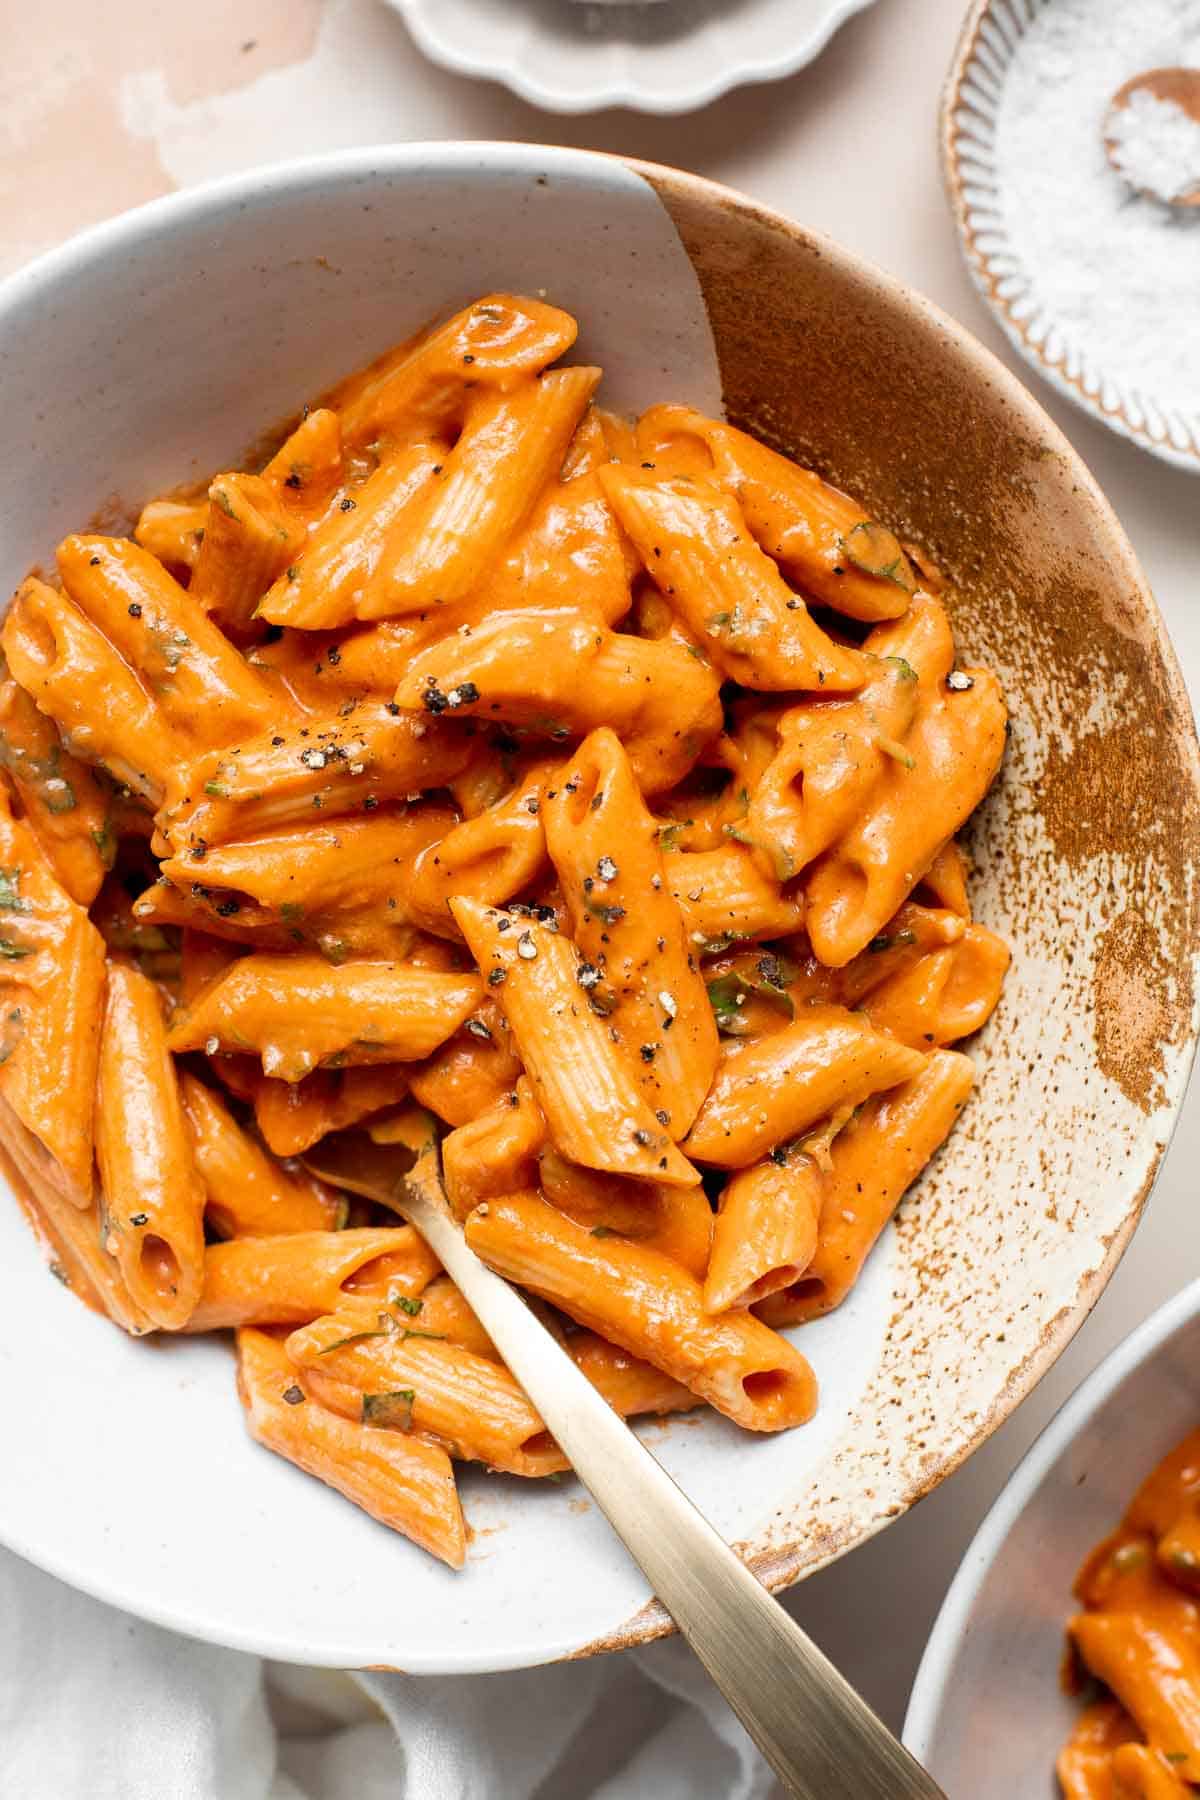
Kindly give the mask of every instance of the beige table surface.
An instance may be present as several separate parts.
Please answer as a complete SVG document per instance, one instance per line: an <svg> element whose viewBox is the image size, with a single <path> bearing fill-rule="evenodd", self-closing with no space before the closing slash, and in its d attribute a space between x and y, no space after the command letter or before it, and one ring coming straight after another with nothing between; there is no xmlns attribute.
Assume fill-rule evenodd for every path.
<svg viewBox="0 0 1200 1800"><path fill-rule="evenodd" d="M211 0L197 8L171 0L0 1L0 21L9 18L0 65L0 271L15 266L81 226L179 186L267 161L349 145L429 138L525 139L618 151L689 167L734 185L843 242L928 293L1013 366L1075 442L1114 502L1160 600L1194 695L1200 686L1200 481L1162 466L1056 400L1011 353L968 281L941 188L935 146L936 103L963 12L962 0L883 0L848 24L811 69L776 85L746 89L684 119L652 119L617 110L570 120L541 113L494 86L469 82L428 66L382 0ZM968 1465L916 1510L852 1557L811 1580L794 1602L799 1616L890 1722L898 1726L929 1626L969 1538L1009 1472L1035 1434L1094 1364L1138 1322L1200 1270L1200 1091L1192 1096L1143 1227L1092 1318L1033 1397Z"/></svg>

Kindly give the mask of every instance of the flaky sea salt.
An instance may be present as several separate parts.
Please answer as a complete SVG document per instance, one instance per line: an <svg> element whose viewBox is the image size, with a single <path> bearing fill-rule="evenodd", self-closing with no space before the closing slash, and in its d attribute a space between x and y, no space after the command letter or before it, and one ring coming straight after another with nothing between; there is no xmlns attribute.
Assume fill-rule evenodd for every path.
<svg viewBox="0 0 1200 1800"><path fill-rule="evenodd" d="M1200 415L1200 210L1175 209L1134 193L1108 161L1102 136L1112 96L1131 76L1154 67L1200 66L1200 0L1047 0L1017 43L998 104L994 150L996 180L1012 264L1012 309L1020 318L1044 317L1047 354L1076 374L1079 355L1126 389L1183 415Z"/></svg>
<svg viewBox="0 0 1200 1800"><path fill-rule="evenodd" d="M1134 89L1125 105L1111 109L1105 127L1105 139L1111 144L1113 159L1126 181L1137 190L1150 193L1169 201L1179 201L1200 187L1200 123L1174 101L1161 98L1144 89Z"/></svg>

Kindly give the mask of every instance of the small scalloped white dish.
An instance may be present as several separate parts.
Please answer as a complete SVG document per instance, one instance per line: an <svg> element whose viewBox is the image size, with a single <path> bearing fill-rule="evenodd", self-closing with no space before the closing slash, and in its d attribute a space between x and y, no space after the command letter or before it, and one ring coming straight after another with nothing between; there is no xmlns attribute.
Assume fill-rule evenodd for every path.
<svg viewBox="0 0 1200 1800"><path fill-rule="evenodd" d="M1011 1477L977 1532L940 1610L914 1685L902 1738L949 1795L991 1800L1057 1794L1053 1763L1081 1714L1081 1702L1062 1691L1061 1670L1067 1618L1076 1609L1071 1590L1077 1571L1093 1546L1115 1529L1141 1479L1200 1422L1200 1282L1194 1282L1145 1321L1086 1380L1037 1439Z"/></svg>
<svg viewBox="0 0 1200 1800"><path fill-rule="evenodd" d="M1136 6L1109 8L1090 33L1078 19L1079 48L1053 14L1055 0L973 0L943 92L940 121L943 171L966 262L974 282L1014 347L1057 391L1120 435L1176 467L1200 474L1200 358L1196 297L1200 292L1200 219L1129 191L1105 158L1101 131L1112 94L1142 68L1184 59L1178 47L1145 40ZM1017 103L1030 104L1032 82L1041 76L1041 107L1070 96L1046 136L1048 157L1040 163L1058 179L1073 169L1084 179L1075 206L1065 185L1051 201L1048 184L1005 165ZM1104 300L1086 316L1077 299L1080 262L1097 243L1093 221L1111 208L1130 221L1126 237L1107 246L1103 261ZM1164 231L1171 249L1169 286L1154 271ZM1158 326L1146 314L1165 291L1176 313ZM1159 347L1152 361L1141 355L1142 345ZM1182 398L1178 384L1186 361L1188 372Z"/></svg>
<svg viewBox="0 0 1200 1800"><path fill-rule="evenodd" d="M422 324L490 290L540 291L580 317L579 359L604 367L604 403L624 411L671 399L727 414L818 468L942 567L963 659L996 667L1011 706L1012 732L1003 770L969 832L976 914L1013 943L1014 961L999 1011L970 1048L979 1081L949 1142L903 1205L845 1306L796 1334L822 1387L818 1416L800 1431L754 1437L707 1413L644 1428L669 1471L772 1588L783 1587L881 1530L971 1453L1051 1365L1107 1282L1134 1230L1178 1110L1194 1045L1200 931L1192 856L1200 834L1200 763L1186 691L1154 602L1112 511L1068 442L999 362L919 295L799 226L699 177L615 158L513 143L438 144L346 151L187 190L87 232L0 286L0 579L5 593L98 509L125 520L148 498L242 461L260 434ZM504 1669L643 1642L670 1627L639 1573L575 1482L538 1483L466 1469L461 1488L473 1536L465 1570L455 1574L247 1437L235 1394L231 1345L220 1337L130 1340L53 1279L15 1200L0 1186L5 1322L0 1338L0 1542L85 1590L186 1633L293 1661L438 1672Z"/></svg>
<svg viewBox="0 0 1200 1800"><path fill-rule="evenodd" d="M694 110L747 83L776 80L800 70L818 55L840 24L874 0L615 0L384 0L402 15L418 47L431 61L458 74L500 82L528 102L549 111L570 114L620 106L647 113L674 114Z"/></svg>

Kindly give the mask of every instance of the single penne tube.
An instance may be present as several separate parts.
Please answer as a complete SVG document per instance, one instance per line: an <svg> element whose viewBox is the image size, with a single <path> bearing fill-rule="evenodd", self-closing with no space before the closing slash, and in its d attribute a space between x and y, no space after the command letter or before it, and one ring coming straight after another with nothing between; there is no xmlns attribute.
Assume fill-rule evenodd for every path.
<svg viewBox="0 0 1200 1800"><path fill-rule="evenodd" d="M273 491L285 511L309 525L321 519L341 487L346 472L342 449L341 421L337 412L328 407L305 408L302 417L261 471L261 478Z"/></svg>
<svg viewBox="0 0 1200 1800"><path fill-rule="evenodd" d="M459 897L451 903L452 911L492 995L503 1010L553 1142L573 1163L679 1187L698 1184L699 1176L650 1109L602 1019L590 1008L587 967L570 940L536 921Z"/></svg>
<svg viewBox="0 0 1200 1800"><path fill-rule="evenodd" d="M1162 1750L1146 1744L1127 1743L1114 1750L1111 1763L1111 1774L1115 1784L1113 1792L1121 1800L1188 1800L1196 1790L1176 1773L1184 1759L1176 1752L1169 1760Z"/></svg>
<svg viewBox="0 0 1200 1800"><path fill-rule="evenodd" d="M201 1297L187 1328L192 1333L251 1324L298 1326L339 1308L357 1276L367 1282L378 1265L383 1268L388 1284L398 1292L418 1296L440 1266L411 1227L401 1226L239 1237L208 1246Z"/></svg>
<svg viewBox="0 0 1200 1800"><path fill-rule="evenodd" d="M953 912L968 921L973 917L966 885L967 875L966 859L956 842L952 840L941 848L919 884L919 895L927 904Z"/></svg>
<svg viewBox="0 0 1200 1800"><path fill-rule="evenodd" d="M578 327L569 314L534 299L498 293L488 294L440 326L428 329L390 352L340 386L330 400L339 409L346 442L363 445L382 435L400 437L430 430L443 431L460 424L469 396L480 389L506 393L534 376L565 353L575 341Z"/></svg>
<svg viewBox="0 0 1200 1800"><path fill-rule="evenodd" d="M273 624L309 630L335 628L355 621L365 588L378 569L388 535L421 500L449 456L448 446L435 438L404 444L334 508L299 554L284 565L258 608L260 616Z"/></svg>
<svg viewBox="0 0 1200 1800"><path fill-rule="evenodd" d="M298 1370L327 1376L364 1394L411 1392L411 1430L434 1437L457 1457L521 1476L536 1476L563 1469L565 1461L529 1400L505 1368L458 1345L424 1332L404 1314L380 1312L374 1329L362 1330L358 1308L349 1318L335 1313L316 1320L287 1338L287 1353Z"/></svg>
<svg viewBox="0 0 1200 1800"><path fill-rule="evenodd" d="M514 1047L508 1022L500 1008L488 999L464 1026L427 1060L407 1067L413 1098L453 1128L467 1124L514 1090L523 1067Z"/></svg>
<svg viewBox="0 0 1200 1800"><path fill-rule="evenodd" d="M788 936L802 927L804 916L803 896L791 891L786 893L778 880L762 871L750 849L733 841L713 850L671 853L664 858L664 873L672 895L680 907L689 943L701 954L712 954L740 939L769 939Z"/></svg>
<svg viewBox="0 0 1200 1800"><path fill-rule="evenodd" d="M225 940L229 945L266 951L281 951L293 948L300 933L274 912L242 896L190 879L184 889L162 875L132 903L131 918L139 929L160 926L173 926Z"/></svg>
<svg viewBox="0 0 1200 1800"><path fill-rule="evenodd" d="M277 1157L299 1156L328 1133L350 1128L402 1102L409 1091L409 1068L400 1064L380 1064L348 1068L318 1070L295 1083L259 1076L253 1097L256 1124L264 1140Z"/></svg>
<svg viewBox="0 0 1200 1800"><path fill-rule="evenodd" d="M246 1329L238 1332L238 1388L250 1433L256 1441L332 1487L381 1522L456 1569L465 1562L466 1532L451 1465L445 1451L414 1436L347 1420L328 1410L309 1394L278 1339L260 1331Z"/></svg>
<svg viewBox="0 0 1200 1800"><path fill-rule="evenodd" d="M457 816L446 807L373 809L362 816L283 827L250 839L211 846L199 864L191 855L164 859L159 873L185 890L198 880L205 889L235 889L271 911L304 937L308 920L341 912L390 911L395 923L410 916L411 864L425 846L435 843L454 828Z"/></svg>
<svg viewBox="0 0 1200 1800"><path fill-rule="evenodd" d="M208 509L207 498L177 499L166 497L151 501L142 509L132 534L136 542L166 566L174 565L191 570L194 566L203 541Z"/></svg>
<svg viewBox="0 0 1200 1800"><path fill-rule="evenodd" d="M594 474L549 483L487 585L488 604L497 609L525 606L574 607L595 616L611 627L629 611L632 597L625 538Z"/></svg>
<svg viewBox="0 0 1200 1800"><path fill-rule="evenodd" d="M564 894L573 941L595 978L587 998L605 1019L650 1108L677 1140L687 1133L713 1080L718 1058L718 1032L680 908L665 879L658 829L642 798L629 758L614 732L604 727L587 736L541 803L547 845Z"/></svg>
<svg viewBox="0 0 1200 1800"><path fill-rule="evenodd" d="M0 1097L49 1154L52 1179L68 1199L81 1208L90 1204L93 1188L93 1122L106 975L104 941L86 913L63 890L26 822L13 818L5 787L0 787Z"/></svg>
<svg viewBox="0 0 1200 1800"><path fill-rule="evenodd" d="M156 803L186 754L186 747L159 707L107 639L69 599L34 577L23 582L4 620L0 644L13 675L41 711L54 721L71 753L105 768L117 782Z"/></svg>
<svg viewBox="0 0 1200 1800"><path fill-rule="evenodd" d="M209 618L203 607L147 551L130 540L93 535L71 535L62 542L56 556L66 592L148 686L173 730L189 741L207 745L233 742L268 725L280 713L280 700Z"/></svg>
<svg viewBox="0 0 1200 1800"><path fill-rule="evenodd" d="M704 1311L701 1283L661 1253L617 1238L600 1238L564 1216L535 1193L518 1193L482 1203L466 1220L466 1236L472 1248L497 1271L561 1309L579 1323L658 1368L749 1430L778 1430L806 1422L816 1408L816 1384L808 1363L793 1347L743 1310L713 1318Z"/></svg>
<svg viewBox="0 0 1200 1800"><path fill-rule="evenodd" d="M401 1325L428 1332L495 1362L500 1362L499 1354L471 1307L448 1276L439 1273L424 1287L419 1296L399 1295L397 1308L395 1285L376 1277L375 1286L375 1311L380 1299L393 1300L392 1309ZM357 1303L368 1323L375 1323L370 1314L372 1302L366 1283L360 1283L358 1290L364 1296ZM346 1314L347 1302L339 1305L339 1314Z"/></svg>
<svg viewBox="0 0 1200 1800"><path fill-rule="evenodd" d="M900 616L918 583L917 573L893 532L870 518L853 499L743 432L678 405L652 407L638 422L638 443L641 456L653 459L691 447L690 468L735 496L756 540L799 586L826 605L857 619L869 621ZM695 454L701 444L706 454Z"/></svg>
<svg viewBox="0 0 1200 1800"><path fill-rule="evenodd" d="M442 1168L445 1191L452 1210L461 1222L480 1200L527 1184L534 1176L536 1158L546 1139L546 1124L527 1077L522 1076L513 1089L483 1114L450 1132L442 1141Z"/></svg>
<svg viewBox="0 0 1200 1800"><path fill-rule="evenodd" d="M683 1147L689 1156L727 1168L746 1168L843 1105L858 1106L872 1094L910 1080L925 1067L925 1057L875 1030L865 1018L842 1007L819 1004L803 1008L793 1022L767 1037L726 1041L712 1088Z"/></svg>
<svg viewBox="0 0 1200 1800"><path fill-rule="evenodd" d="M659 1369L590 1331L578 1331L566 1339L565 1347L574 1362L620 1416L627 1417L649 1414L659 1415L692 1410L702 1403L700 1396Z"/></svg>
<svg viewBox="0 0 1200 1800"><path fill-rule="evenodd" d="M1104 1683L1134 1720L1151 1747L1172 1758L1171 1768L1183 1782L1200 1782L1200 1651L1194 1626L1195 1607L1181 1592L1173 1597L1161 1593L1146 1610L1110 1610L1077 1614L1068 1625L1070 1639L1089 1672Z"/></svg>
<svg viewBox="0 0 1200 1800"><path fill-rule="evenodd" d="M290 956L253 954L238 961L171 1023L171 1050L254 1051L261 1056L264 1074L295 1082L335 1057L340 1065L416 1060L432 1053L472 1014L482 998L482 984L475 975L445 975L404 963L357 962L335 967L317 956L300 953Z"/></svg>
<svg viewBox="0 0 1200 1800"><path fill-rule="evenodd" d="M367 583L357 608L360 618L375 619L452 603L478 588L493 561L530 512L540 492L559 469L576 426L600 378L600 369L580 367L546 373L505 393L481 392L470 401L461 435L417 505L390 526L379 565Z"/></svg>
<svg viewBox="0 0 1200 1800"><path fill-rule="evenodd" d="M869 664L868 679L859 697L808 701L787 710L778 721L778 749L751 792L745 820L737 826L739 838L753 847L765 861L765 867L783 881L796 874L850 829L891 765L916 715L919 685L914 669L902 658L893 657Z"/></svg>
<svg viewBox="0 0 1200 1800"><path fill-rule="evenodd" d="M84 1208L63 1194L52 1157L36 1137L26 1129L0 1095L0 1168L36 1229L45 1228L45 1236L61 1268L52 1267L73 1293L132 1335L142 1335L154 1329L153 1323L128 1291L119 1266L105 1249L99 1200L94 1196Z"/></svg>
<svg viewBox="0 0 1200 1800"><path fill-rule="evenodd" d="M752 689L775 691L797 689L842 692L861 688L866 672L861 656L831 639L810 616L803 600L790 589L773 561L754 542L736 499L710 484L687 477L660 479L658 474L610 464L598 477L619 521L633 541L646 568L701 647L726 677Z"/></svg>
<svg viewBox="0 0 1200 1800"><path fill-rule="evenodd" d="M276 829L376 807L445 783L468 762L472 749L470 742L428 720L411 718L378 702L346 703L341 711L297 725L281 721L279 728L245 741L235 753L214 751L174 769L157 820L156 854L179 854Z"/></svg>
<svg viewBox="0 0 1200 1800"><path fill-rule="evenodd" d="M875 1026L918 1048L949 1043L980 1029L997 1006L1011 954L1003 940L983 926L969 924L955 943L923 955L869 992L864 1007Z"/></svg>
<svg viewBox="0 0 1200 1800"><path fill-rule="evenodd" d="M346 1215L345 1199L325 1183L294 1169L286 1169L239 1125L218 1095L185 1069L180 1076L180 1091L196 1164L206 1195L205 1220L221 1237L262 1236L300 1231L336 1229Z"/></svg>
<svg viewBox="0 0 1200 1800"><path fill-rule="evenodd" d="M623 741L643 793L659 793L679 782L722 727L718 680L712 669L669 640L651 641L613 632L576 610L533 607L488 616L466 637L455 634L415 657L396 691L396 702L405 712L450 717L478 716L507 721L558 741L609 724Z"/></svg>
<svg viewBox="0 0 1200 1800"><path fill-rule="evenodd" d="M804 1274L816 1249L826 1179L814 1158L797 1150L780 1152L731 1175L721 1195L713 1233L712 1249L704 1284L704 1307L711 1314L750 1305L783 1288L790 1287Z"/></svg>
<svg viewBox="0 0 1200 1800"><path fill-rule="evenodd" d="M250 630L257 606L274 582L302 551L307 538L302 520L285 511L274 487L261 477L237 472L217 475L208 488L209 504L202 542L194 562L187 592L228 634L241 641Z"/></svg>
<svg viewBox="0 0 1200 1800"><path fill-rule="evenodd" d="M703 1187L669 1187L602 1173L569 1162L550 1145L544 1146L538 1156L537 1181L544 1197L562 1213L599 1236L620 1236L666 1255L702 1282L706 1276L713 1234L713 1215Z"/></svg>
<svg viewBox="0 0 1200 1800"><path fill-rule="evenodd" d="M406 874L404 898L408 916L427 930L445 936L458 936L449 908L450 897L463 894L490 905L503 905L536 883L546 869L546 844L542 816L545 795L556 764L539 762L511 791L479 813L447 828L446 833L420 850Z"/></svg>
<svg viewBox="0 0 1200 1800"><path fill-rule="evenodd" d="M806 982L811 981L849 1007L859 1007L897 978L905 975L926 956L960 943L968 926L964 918L946 909L907 901L867 948L841 969L831 970L809 952L801 958Z"/></svg>
<svg viewBox="0 0 1200 1800"><path fill-rule="evenodd" d="M831 1169L825 1179L816 1251L799 1280L763 1301L758 1315L777 1327L805 1322L835 1309L851 1290L869 1253L906 1192L950 1132L969 1095L975 1070L969 1057L949 1050L934 1051L919 1074L869 1101L831 1144Z"/></svg>
<svg viewBox="0 0 1200 1800"><path fill-rule="evenodd" d="M86 907L92 903L114 858L117 840L110 822L110 800L91 769L67 751L52 720L38 709L31 696L10 676L0 677L0 762L14 783L25 819L69 898Z"/></svg>
<svg viewBox="0 0 1200 1800"><path fill-rule="evenodd" d="M1137 1726L1118 1703L1110 1699L1093 1703L1079 1715L1070 1738L1057 1758L1056 1771L1064 1800L1096 1800L1097 1795L1112 1796L1114 1755L1121 1746L1138 1738ZM1186 1800L1187 1789L1180 1791Z"/></svg>
<svg viewBox="0 0 1200 1800"><path fill-rule="evenodd" d="M109 968L96 1097L96 1142L106 1247L119 1265L127 1289L145 1313L162 1329L179 1330L187 1324L199 1300L205 1269L203 1222L205 1197L183 1113L174 1066L168 1051L161 998L155 984L133 969L115 963Z"/></svg>

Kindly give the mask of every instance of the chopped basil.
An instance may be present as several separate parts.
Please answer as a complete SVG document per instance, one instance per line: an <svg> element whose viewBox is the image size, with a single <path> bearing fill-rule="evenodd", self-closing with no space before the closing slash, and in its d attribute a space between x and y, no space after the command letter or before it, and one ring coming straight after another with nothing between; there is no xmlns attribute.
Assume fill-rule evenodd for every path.
<svg viewBox="0 0 1200 1800"><path fill-rule="evenodd" d="M364 1425L389 1428L407 1432L412 1429L413 1411L416 1395L413 1388L374 1394L362 1394L361 1420Z"/></svg>
<svg viewBox="0 0 1200 1800"><path fill-rule="evenodd" d="M614 1236L619 1235L614 1229L606 1225L601 1224L596 1226L591 1229L590 1234L593 1238L604 1239Z"/></svg>
<svg viewBox="0 0 1200 1800"><path fill-rule="evenodd" d="M406 1296L396 1296L395 1303L409 1317L417 1316L423 1308L423 1299Z"/></svg>
<svg viewBox="0 0 1200 1800"><path fill-rule="evenodd" d="M15 960L24 958L32 953L31 947L20 945L6 938L0 937L0 958L8 960Z"/></svg>
<svg viewBox="0 0 1200 1800"><path fill-rule="evenodd" d="M223 488L215 487L210 493L210 498L228 518L236 522L238 517L228 496Z"/></svg>
<svg viewBox="0 0 1200 1800"><path fill-rule="evenodd" d="M708 983L707 992L720 1031L732 1036L745 1035L744 1009L749 999L756 995L768 1000L786 1013L789 1018L795 1018L795 1005L785 983L795 975L790 966L780 956L764 954L753 969L735 970Z"/></svg>
<svg viewBox="0 0 1200 1800"><path fill-rule="evenodd" d="M382 1327L353 1333L332 1342L321 1349L318 1354L323 1356L341 1348L351 1346L365 1341L387 1337L393 1334L392 1330Z"/></svg>
<svg viewBox="0 0 1200 1800"><path fill-rule="evenodd" d="M908 561L898 540L888 528L874 521L864 520L838 541L839 551L857 568L878 578L889 580L910 594L916 586Z"/></svg>
<svg viewBox="0 0 1200 1800"><path fill-rule="evenodd" d="M659 831L659 845L661 850L669 852L678 850L680 837L685 827L683 822L678 821L662 827Z"/></svg>
<svg viewBox="0 0 1200 1800"><path fill-rule="evenodd" d="M868 953L875 954L884 952L893 948L913 945L916 941L916 933L910 929L904 929L890 935L879 935L869 941L867 948Z"/></svg>
<svg viewBox="0 0 1200 1800"><path fill-rule="evenodd" d="M0 909L6 910L27 911L28 907L19 895L19 885L23 870L18 867L10 868L0 867Z"/></svg>

